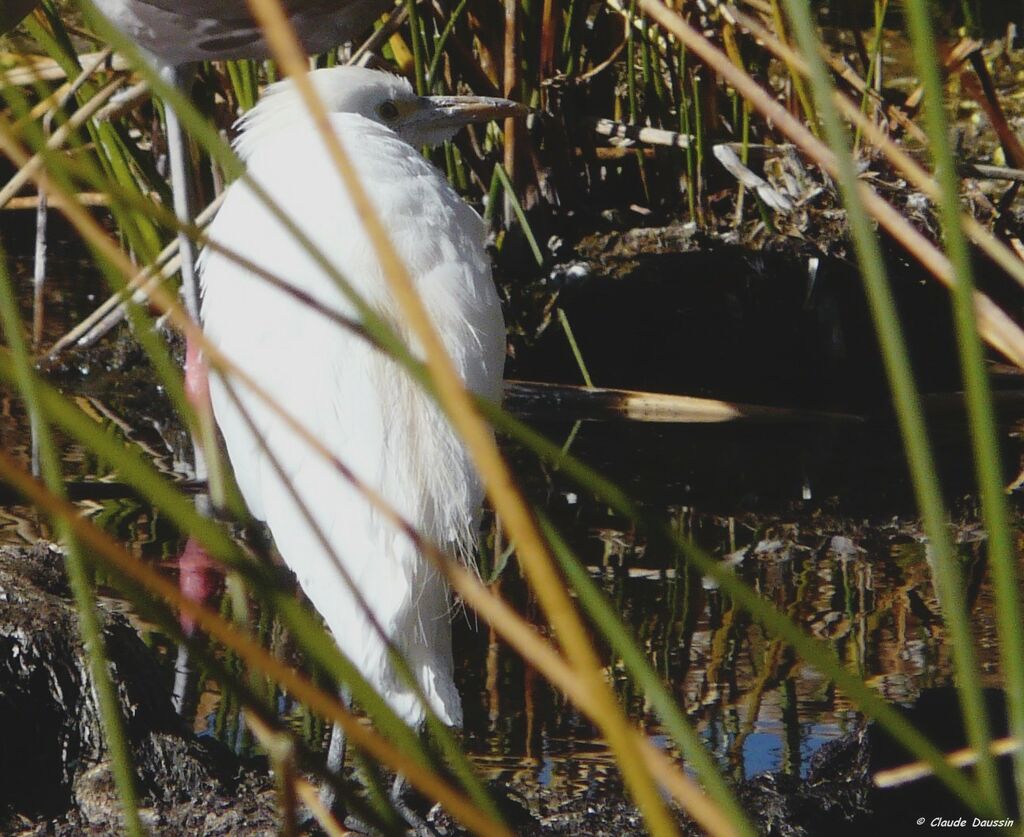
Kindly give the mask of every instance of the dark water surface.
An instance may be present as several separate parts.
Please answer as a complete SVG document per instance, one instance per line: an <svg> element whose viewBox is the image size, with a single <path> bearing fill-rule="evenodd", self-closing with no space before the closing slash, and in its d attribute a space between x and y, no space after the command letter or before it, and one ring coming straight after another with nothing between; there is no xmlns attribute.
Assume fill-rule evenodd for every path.
<svg viewBox="0 0 1024 837"><path fill-rule="evenodd" d="M847 427L779 426L682 426L584 423L572 439L572 452L614 478L707 551L733 564L738 574L815 636L829 642L846 665L891 700L910 701L925 687L947 685L951 679L950 654L895 430L884 424ZM511 445L508 451L530 495L557 523L633 630L716 757L737 778L774 768L801 774L811 753L824 742L855 727L859 716L844 696L752 621L708 580L687 569L681 558L649 546L631 525L569 483L562 473L538 465ZM465 710L467 746L485 772L559 787L592 789L614 766L590 725L473 617L461 614L456 623L456 657ZM966 437L956 414L948 414L932 427L968 584L967 588L985 685L998 685L998 660L991 586L985 564L984 535L976 521ZM93 359L84 358L82 375L63 381L82 407L112 433L141 444L157 466L175 479L188 477L179 430L155 390L151 397L105 385ZM175 573L184 539L157 511L126 493L78 486L83 512L145 559ZM66 280L49 297L48 339L52 340L102 296L93 271L57 252L51 268ZM13 502L0 507L0 540L22 545L53 536L50 525L31 509ZM23 405L8 393L0 401L0 444L28 462L29 438ZM194 728L234 738L238 729L211 683L199 698ZM64 442L63 459L68 481L117 481L113 470L77 445ZM605 658L622 699L656 742L671 746L640 695L635 694L617 659ZM529 615L536 612L513 568L501 577L502 593ZM1020 458L1020 442L1008 432L1019 414L1006 416L1003 437L1008 475ZM174 649L149 626L143 626L167 660L168 684L173 678ZM573 430L569 422L543 426L553 439L566 440ZM13 258L17 279L27 288L28 262Z"/></svg>

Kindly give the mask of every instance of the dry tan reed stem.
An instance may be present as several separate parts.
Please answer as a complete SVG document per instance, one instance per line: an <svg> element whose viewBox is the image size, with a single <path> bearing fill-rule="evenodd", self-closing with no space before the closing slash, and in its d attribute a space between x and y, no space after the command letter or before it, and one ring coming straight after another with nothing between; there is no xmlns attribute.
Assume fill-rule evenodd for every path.
<svg viewBox="0 0 1024 837"><path fill-rule="evenodd" d="M880 771L873 776L873 783L880 788L891 788L922 779L934 774L934 768L926 762L916 761L897 767ZM975 765L978 761L978 751L968 747L945 754L947 763L955 768L963 768ZM1023 743L1014 736L992 740L989 749L991 754L998 757L1015 753L1021 749Z"/></svg>
<svg viewBox="0 0 1024 837"><path fill-rule="evenodd" d="M57 81L68 78L66 72L56 61L50 58L41 58L33 56L31 60L25 64L12 68L0 73L0 86L26 86L33 85L41 81ZM120 56L116 55L109 58L110 69L121 71L131 69L127 61ZM90 62L98 55L106 54L105 50L100 52L86 53L79 56L80 61Z"/></svg>
<svg viewBox="0 0 1024 837"><path fill-rule="evenodd" d="M60 126L47 141L47 149L53 150L61 147L70 135L94 116L124 83L124 78L119 78L110 82L99 91L84 105L73 113L69 120ZM44 159L42 153L35 155L23 165L0 191L0 209L16 195L19 190L32 179L33 174L42 167Z"/></svg>

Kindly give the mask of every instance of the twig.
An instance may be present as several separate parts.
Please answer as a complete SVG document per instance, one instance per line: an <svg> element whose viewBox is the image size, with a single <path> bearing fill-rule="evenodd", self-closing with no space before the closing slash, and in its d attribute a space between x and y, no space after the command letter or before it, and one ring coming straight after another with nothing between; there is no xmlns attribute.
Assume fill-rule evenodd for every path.
<svg viewBox="0 0 1024 837"><path fill-rule="evenodd" d="M721 165L744 186L755 190L758 195L766 205L778 212L787 213L793 211L793 205L789 198L774 188L769 183L746 166L730 144L717 144L712 147L712 152Z"/></svg>
<svg viewBox="0 0 1024 837"><path fill-rule="evenodd" d="M590 123L597 134L608 138L659 146L676 147L683 149L688 149L695 138L690 135L665 129L634 125L606 118L590 118ZM793 149L792 144L766 144L750 143L745 146L749 151L762 153L767 155L784 153ZM742 148L742 143L730 142L720 144L736 149Z"/></svg>
<svg viewBox="0 0 1024 837"><path fill-rule="evenodd" d="M874 775L873 782L876 787L887 788L898 786L933 775L934 769L925 762L917 761L895 768L880 771ZM954 767L961 768L975 765L978 760L978 753L972 748L964 748L948 754L946 758L948 764ZM1019 751L1022 745L1014 736L991 741L990 751L993 756L1003 756Z"/></svg>
<svg viewBox="0 0 1024 837"><path fill-rule="evenodd" d="M30 86L42 81L58 81L67 78L67 73L55 60L47 58L33 57L28 64L10 69L0 73L0 86L17 86L21 87ZM128 61L119 55L115 54L106 58L108 69L116 71L123 71L132 69ZM95 56L108 52L104 50L99 52L84 53L79 56L81 62L90 62Z"/></svg>
<svg viewBox="0 0 1024 837"><path fill-rule="evenodd" d="M2 209L4 211L13 211L36 210L42 198L38 195L27 195L10 199ZM83 206L102 207L109 207L111 203L109 196L105 193L93 192L83 192L75 195L75 201ZM46 201L50 207L59 207L63 198L55 197Z"/></svg>
<svg viewBox="0 0 1024 837"><path fill-rule="evenodd" d="M969 178L995 180L1004 180L1016 182L1024 182L1024 169L1006 167L987 164L966 162L958 165L957 170L962 177Z"/></svg>
<svg viewBox="0 0 1024 837"><path fill-rule="evenodd" d="M392 36L405 22L408 17L408 7L404 4L394 7L385 21L352 55L346 63L353 65L360 64L363 58L376 50Z"/></svg>
<svg viewBox="0 0 1024 837"><path fill-rule="evenodd" d="M138 304L144 302L155 284L159 284L175 274L178 268L178 242L176 238L162 250L154 262L135 274L123 289L113 294L88 316L55 343L44 354L45 361L53 360L64 350L73 344L84 346L92 345L123 319L125 311L124 305L129 294L133 294L132 301ZM198 215L195 222L197 226L205 226L217 212L224 199L223 193Z"/></svg>
<svg viewBox="0 0 1024 837"><path fill-rule="evenodd" d="M85 104L71 115L66 123L62 124L48 140L46 146L49 151L60 148L72 133L97 114L101 109L125 82L124 77L112 81L102 88ZM19 169L11 179L0 191L0 209L23 188L43 165L44 158L42 153L37 153L31 157L27 163Z"/></svg>

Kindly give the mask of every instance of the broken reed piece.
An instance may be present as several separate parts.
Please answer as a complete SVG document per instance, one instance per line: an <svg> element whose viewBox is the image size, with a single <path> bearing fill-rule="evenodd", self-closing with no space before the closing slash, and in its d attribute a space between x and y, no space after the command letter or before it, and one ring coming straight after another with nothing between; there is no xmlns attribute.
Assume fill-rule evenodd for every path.
<svg viewBox="0 0 1024 837"><path fill-rule="evenodd" d="M15 211L34 210L38 208L40 201L38 194L12 198L0 210L9 211ZM76 195L75 202L81 205L95 207L109 207L111 202L107 193L91 192L84 192ZM47 201L50 207L59 209L66 204L63 198L57 197Z"/></svg>
<svg viewBox="0 0 1024 837"><path fill-rule="evenodd" d="M508 380L504 386L504 408L521 416L569 419L618 420L657 423L696 423L757 422L790 423L823 422L856 423L864 421L863 417L851 414L755 405L675 394L515 380Z"/></svg>
<svg viewBox="0 0 1024 837"><path fill-rule="evenodd" d="M742 142L716 143L712 148L713 155L725 169L743 185L754 190L768 206L777 211L785 213L793 210L793 202L745 165L740 156L744 149ZM689 148L693 138L686 134L663 129L628 124L605 118L592 119L593 130L600 136L607 137L616 147L632 145L636 143L685 149ZM787 145L747 144L744 150L765 155L787 153L794 147Z"/></svg>
<svg viewBox="0 0 1024 837"><path fill-rule="evenodd" d="M872 777L875 787L888 788L899 786L931 776L935 772L927 762L917 761L893 768L880 771ZM962 748L946 755L947 764L957 768L973 766L978 760L978 753L972 748ZM994 757L1004 756L1018 751L1021 747L1021 743L1017 738L1009 737L992 740L989 750Z"/></svg>
<svg viewBox="0 0 1024 837"><path fill-rule="evenodd" d="M648 145L687 148L694 139L689 135L669 130L625 123L607 118L591 118L590 123L597 135L622 142L636 142ZM790 144L766 144L750 143L746 147L749 152L767 154L787 153L794 147ZM737 152L743 148L743 144L738 142L723 143Z"/></svg>
<svg viewBox="0 0 1024 837"><path fill-rule="evenodd" d="M25 87L34 85L40 82L67 80L67 72L54 59L30 56L14 67L0 73L0 86L12 86ZM81 65L87 65L99 56L104 56L102 64L106 70L123 71L132 69L128 61L118 54L107 57L103 55L107 50L98 51L78 55Z"/></svg>

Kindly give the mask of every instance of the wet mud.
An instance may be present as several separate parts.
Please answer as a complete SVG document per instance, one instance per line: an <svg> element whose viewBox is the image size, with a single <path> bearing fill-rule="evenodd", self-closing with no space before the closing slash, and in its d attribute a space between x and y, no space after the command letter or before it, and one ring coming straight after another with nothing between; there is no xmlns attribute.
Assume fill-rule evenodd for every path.
<svg viewBox="0 0 1024 837"><path fill-rule="evenodd" d="M0 833L12 835L78 835L120 832L122 823L89 665L80 637L77 613L63 572L64 557L57 547L41 542L31 549L0 548L0 742ZM128 619L100 604L104 639L133 757L145 824L158 834L276 834L277 825L273 787L267 772L241 761L214 738L196 738L173 709L164 671Z"/></svg>

